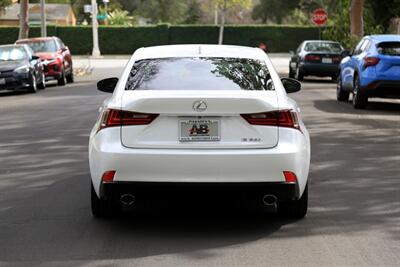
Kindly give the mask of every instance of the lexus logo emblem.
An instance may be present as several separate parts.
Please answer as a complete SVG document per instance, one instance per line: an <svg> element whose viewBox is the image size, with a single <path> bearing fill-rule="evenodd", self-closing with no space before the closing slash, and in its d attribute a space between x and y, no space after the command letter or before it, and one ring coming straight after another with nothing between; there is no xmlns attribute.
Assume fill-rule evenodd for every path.
<svg viewBox="0 0 400 267"><path fill-rule="evenodd" d="M194 111L201 112L205 111L207 109L207 105L205 101L201 100L199 100L194 102L192 107Z"/></svg>

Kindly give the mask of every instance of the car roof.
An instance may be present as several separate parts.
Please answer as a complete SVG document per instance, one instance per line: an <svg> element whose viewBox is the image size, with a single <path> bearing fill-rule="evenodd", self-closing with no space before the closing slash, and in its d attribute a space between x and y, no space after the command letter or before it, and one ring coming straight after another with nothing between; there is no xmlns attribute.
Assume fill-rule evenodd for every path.
<svg viewBox="0 0 400 267"><path fill-rule="evenodd" d="M369 36L373 41L378 42L390 42L394 41L396 42L400 42L400 35L390 34L383 34L381 35L371 35Z"/></svg>
<svg viewBox="0 0 400 267"><path fill-rule="evenodd" d="M55 37L53 36L51 37L40 37L32 38L20 39L16 41L18 42L28 42L43 41L53 40Z"/></svg>
<svg viewBox="0 0 400 267"><path fill-rule="evenodd" d="M303 41L306 43L311 42L318 42L333 43L338 43L340 42L329 40L307 40Z"/></svg>
<svg viewBox="0 0 400 267"><path fill-rule="evenodd" d="M262 59L265 57L265 52L259 48L247 47L243 46L221 45L214 45L194 44L192 45L172 45L156 46L138 49L134 54L136 60L140 59L157 58L180 57L228 57L237 58Z"/></svg>

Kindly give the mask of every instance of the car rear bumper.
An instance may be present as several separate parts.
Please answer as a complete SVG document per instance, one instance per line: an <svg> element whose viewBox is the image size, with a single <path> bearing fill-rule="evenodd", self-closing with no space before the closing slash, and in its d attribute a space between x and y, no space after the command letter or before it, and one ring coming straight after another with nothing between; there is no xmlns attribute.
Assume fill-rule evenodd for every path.
<svg viewBox="0 0 400 267"><path fill-rule="evenodd" d="M308 75L325 76L330 76L337 75L338 73L338 68L339 64L333 64L313 63L300 63L300 68L304 75Z"/></svg>
<svg viewBox="0 0 400 267"><path fill-rule="evenodd" d="M396 81L375 81L371 83L363 88L368 97L381 97L396 98L400 98L400 80Z"/></svg>
<svg viewBox="0 0 400 267"><path fill-rule="evenodd" d="M116 202L120 201L121 196L128 194L133 195L137 201L150 198L159 199L175 198L179 199L198 198L214 198L222 196L232 201L238 199L245 201L252 200L258 204L264 195L274 195L278 201L283 201L297 199L299 198L299 189L296 183L277 182L239 183L183 183L165 182L161 183L147 182L112 182L110 183L102 183L100 189L100 198L110 200Z"/></svg>
<svg viewBox="0 0 400 267"><path fill-rule="evenodd" d="M45 75L46 80L52 80L61 78L62 74L61 69L61 65L56 63L52 63L54 64L44 65L44 69Z"/></svg>
<svg viewBox="0 0 400 267"><path fill-rule="evenodd" d="M89 147L89 158L91 175L95 190L99 194L102 176L105 171L115 170L114 182L123 182L184 183L256 183L285 182L283 171L294 172L297 177L300 193L305 188L309 167L310 155L308 134L292 129L279 129L280 141L276 147L267 149L138 149L126 148L120 142L120 128L107 128L96 134L92 134Z"/></svg>

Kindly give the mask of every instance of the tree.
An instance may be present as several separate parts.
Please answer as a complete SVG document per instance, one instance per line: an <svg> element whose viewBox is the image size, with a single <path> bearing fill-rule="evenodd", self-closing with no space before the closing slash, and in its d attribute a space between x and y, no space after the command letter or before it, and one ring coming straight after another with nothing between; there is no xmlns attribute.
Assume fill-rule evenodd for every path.
<svg viewBox="0 0 400 267"><path fill-rule="evenodd" d="M142 0L137 11L141 16L151 19L153 23L174 23L172 24L180 23L184 21L187 8L187 4L186 1L178 0Z"/></svg>
<svg viewBox="0 0 400 267"><path fill-rule="evenodd" d="M252 18L256 20L261 18L262 23L266 23L268 19L271 20L277 23L277 24L281 24L284 18L299 5L299 0L260 0L259 4L255 5L252 12Z"/></svg>
<svg viewBox="0 0 400 267"><path fill-rule="evenodd" d="M364 0L353 0L351 1L350 14L350 23L351 35L353 36L362 37L364 34L364 23L363 19L364 7Z"/></svg>
<svg viewBox="0 0 400 267"><path fill-rule="evenodd" d="M29 17L28 16L29 4L29 0L20 0L20 4L19 21L19 39L21 39L28 38L29 34L29 26L28 21Z"/></svg>
<svg viewBox="0 0 400 267"><path fill-rule="evenodd" d="M11 4L11 0L0 0L0 14L4 9L4 8L10 5Z"/></svg>
<svg viewBox="0 0 400 267"><path fill-rule="evenodd" d="M188 3L186 15L186 19L184 21L185 24L194 24L198 22L201 17L203 12L199 3L197 0L189 0Z"/></svg>
<svg viewBox="0 0 400 267"><path fill-rule="evenodd" d="M234 8L248 8L251 6L252 2L251 0L211 0L213 4L217 7L218 10L220 10L221 16L221 20L219 33L219 37L218 44L222 44L223 42L223 36L225 21L225 15L227 11L228 10Z"/></svg>

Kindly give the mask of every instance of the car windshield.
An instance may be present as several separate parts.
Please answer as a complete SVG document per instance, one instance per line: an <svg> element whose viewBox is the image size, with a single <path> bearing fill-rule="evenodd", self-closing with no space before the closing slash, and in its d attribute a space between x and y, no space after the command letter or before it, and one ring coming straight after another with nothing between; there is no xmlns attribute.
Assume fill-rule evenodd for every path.
<svg viewBox="0 0 400 267"><path fill-rule="evenodd" d="M35 52L33 53L48 52L56 52L57 50L56 44L54 40L48 40L44 41L30 41L25 43Z"/></svg>
<svg viewBox="0 0 400 267"><path fill-rule="evenodd" d="M339 53L343 50L340 44L339 43L327 42L310 42L305 44L304 50L308 52L322 52Z"/></svg>
<svg viewBox="0 0 400 267"><path fill-rule="evenodd" d="M27 58L27 54L23 47L0 47L0 61L17 61L22 60Z"/></svg>
<svg viewBox="0 0 400 267"><path fill-rule="evenodd" d="M219 58L204 57L200 58L174 58L146 59L135 62L129 76L125 90L274 90L274 88L268 68L264 63L258 60L251 59L229 58Z"/></svg>
<svg viewBox="0 0 400 267"><path fill-rule="evenodd" d="M394 56L400 56L400 42L384 42L378 44L378 51L380 54Z"/></svg>

